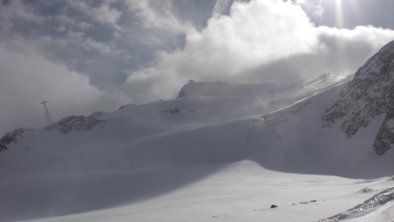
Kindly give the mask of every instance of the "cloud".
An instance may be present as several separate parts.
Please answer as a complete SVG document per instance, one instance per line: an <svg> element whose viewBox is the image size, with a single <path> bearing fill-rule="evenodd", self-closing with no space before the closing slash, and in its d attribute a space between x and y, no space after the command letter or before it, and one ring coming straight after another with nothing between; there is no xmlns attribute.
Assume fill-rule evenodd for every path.
<svg viewBox="0 0 394 222"><path fill-rule="evenodd" d="M220 16L226 14L226 12L229 8L230 7L233 0L217 0L214 7L212 11L212 17L215 17Z"/></svg>
<svg viewBox="0 0 394 222"><path fill-rule="evenodd" d="M157 29L176 34L183 33L191 26L186 22L182 22L173 12L173 1L169 0L163 0L159 1L149 0L144 1L136 0L127 0L126 2L129 9L143 21L142 24L145 28L153 29Z"/></svg>
<svg viewBox="0 0 394 222"><path fill-rule="evenodd" d="M135 88L143 87L151 90L143 93L151 100L157 92L162 96L167 97L174 93L170 88L178 89L180 85L188 79L193 78L200 80L232 79L243 76L244 72L262 64L285 58L295 54L311 53L319 42L314 26L300 6L278 0L269 0L267 1L235 2L232 6L229 16L212 17L208 22L207 27L201 31L193 29L187 30L186 43L183 49L176 50L170 53L162 52L158 54L156 67L143 70L133 73L127 80L127 87L135 94Z"/></svg>
<svg viewBox="0 0 394 222"><path fill-rule="evenodd" d="M101 88L114 88L126 80L129 73L151 63L157 50L164 50L171 51L183 44L185 31L192 26L188 19L179 19L174 12L180 8L175 7L172 0L159 1L151 0L147 1L125 0L79 1L41 1L15 0L0 7L0 42L5 42L11 40L15 37L21 37L37 45L37 49L48 59L54 62L63 64L71 70L86 74L93 84Z"/></svg>
<svg viewBox="0 0 394 222"><path fill-rule="evenodd" d="M394 38L393 31L369 26L362 26L351 29L339 29L317 25L311 22L311 13L321 0L311 0L300 2L277 0L220 0L216 1L206 0L193 1L185 0L110 0L77 2L73 1L38 1L16 0L0 7L0 94L0 106L9 108L2 109L0 114L1 128L14 128L18 125L33 126L41 124L44 120L39 102L44 99L49 100L49 109L59 117L69 114L86 113L98 110L112 110L122 103L136 102L141 103L174 97L182 85L190 79L201 81L260 82L289 82L316 76L328 72L344 75L351 74L373 53L386 43ZM75 100L77 94L82 96L82 100ZM60 99L67 102L50 102Z"/></svg>
<svg viewBox="0 0 394 222"><path fill-rule="evenodd" d="M83 14L88 16L94 20L100 23L106 24L110 24L113 28L120 29L122 28L117 25L118 19L122 16L122 12L111 6L111 1L106 0L94 5L90 3L82 1L68 1L69 6L74 9L79 11Z"/></svg>
<svg viewBox="0 0 394 222"><path fill-rule="evenodd" d="M172 13L172 5L161 1L147 5L143 10L152 11L147 14L160 21L154 26L146 25L155 21L149 20L127 7L126 1L104 0L100 2L88 1L83 2L67 1L62 2L54 1L33 1L16 0L14 1L0 1L0 107L0 134L19 126L30 127L42 126L45 122L42 113L42 108L39 103L43 100L49 100L48 106L55 120L71 114L86 114L100 110L107 111L116 109L119 105L131 102L129 97L122 92L119 86L125 79L130 71L150 63L157 49L171 49L179 45L178 35L182 33L184 29L183 23ZM165 29L158 28L167 24Z"/></svg>
<svg viewBox="0 0 394 222"><path fill-rule="evenodd" d="M188 29L185 46L171 52L158 52L156 59L156 64L151 67L134 72L130 75L124 89L131 95L134 101L141 102L155 100L160 98L165 99L175 96L179 88L189 79L200 81L211 81L220 80L238 82L269 82L273 81L288 82L311 78L317 75L329 72L341 75L352 74L373 53L386 43L394 38L394 31L380 28L360 26L353 29L340 29L313 25L299 4L277 0L255 0L248 2L234 2L229 15L215 16L208 21L207 27L200 31L195 29Z"/></svg>
<svg viewBox="0 0 394 222"><path fill-rule="evenodd" d="M0 133L4 133L19 126L28 127L36 127L43 126L45 122L43 111L40 102L44 100L49 100L48 106L55 120L57 120L67 115L84 114L94 111L103 106L103 99L109 96L104 94L95 87L91 85L86 75L71 71L63 65L49 61L40 54L31 46L18 41L5 45L0 43L0 103L1 107L0 112Z"/></svg>
<svg viewBox="0 0 394 222"><path fill-rule="evenodd" d="M323 15L324 11L324 9L322 5L322 0L296 0L295 2L303 7L304 10L310 15L320 17Z"/></svg>
<svg viewBox="0 0 394 222"><path fill-rule="evenodd" d="M294 54L311 52L316 44L317 40L313 25L300 7L281 1L253 1L248 3L236 2L232 5L230 16L213 17L208 23L208 26L200 32L194 30L190 30L187 36L187 43L178 59L183 59L185 64L189 61L194 61L189 66L183 67L193 72L197 67L202 71L198 74L208 77L212 75L238 75L243 73L239 72L264 62L273 61ZM200 69L205 67L205 71Z"/></svg>
<svg viewBox="0 0 394 222"><path fill-rule="evenodd" d="M335 57L335 61L331 63L337 68L334 72L341 74L340 72L345 73L352 74L371 56L383 46L394 39L394 30L372 27L374 26L358 26L353 29L343 29L324 27L318 27L319 36L325 47L325 53L332 53L331 57ZM327 71L331 69L327 67Z"/></svg>
<svg viewBox="0 0 394 222"><path fill-rule="evenodd" d="M353 29L339 29L322 26L315 28L319 39L319 44L312 53L298 54L289 57L285 59L261 65L245 72L245 80L254 82L268 79L271 81L290 81L313 78L322 73L331 73L343 76L355 73L358 68L374 53L378 51L381 47L390 41L394 40L394 31L375 27L360 26Z"/></svg>

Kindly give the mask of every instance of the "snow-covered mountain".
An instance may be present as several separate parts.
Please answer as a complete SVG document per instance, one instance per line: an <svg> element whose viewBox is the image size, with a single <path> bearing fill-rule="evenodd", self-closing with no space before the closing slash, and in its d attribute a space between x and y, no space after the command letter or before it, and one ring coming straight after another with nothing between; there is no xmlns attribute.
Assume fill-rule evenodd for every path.
<svg viewBox="0 0 394 222"><path fill-rule="evenodd" d="M350 221L362 221L366 218L373 221L386 221L391 218L394 205L391 198L394 181L388 176L394 173L394 150L385 149L384 155L376 155L374 148L377 132L382 131L382 120L389 130L392 124L386 116L392 111L391 87L394 81L391 77L374 77L384 75L373 71L391 70L393 47L389 44L362 67L353 79L342 79L326 74L314 80L287 85L256 84L240 85L221 82L207 83L190 82L182 88L177 99L138 105L127 105L112 113L96 113L87 117L80 116L68 117L50 126L37 130L20 129L4 136L0 142L0 221L9 221L50 217L39 221L314 221L321 219L335 220L337 214L344 211ZM385 199L362 213L345 211L364 202L367 207L369 198ZM374 98L388 98L384 102L374 103ZM348 127L358 129L349 134ZM388 192L388 199L381 195Z"/></svg>
<svg viewBox="0 0 394 222"><path fill-rule="evenodd" d="M351 136L355 135L362 127L367 127L375 119L380 118L380 126L377 131L373 146L377 154L382 155L394 146L394 41L384 47L375 55L367 61L367 63L360 68L355 75L355 78L344 87L337 102L328 109L327 113L323 117L327 124L331 125L336 122L341 122L341 128L346 135Z"/></svg>

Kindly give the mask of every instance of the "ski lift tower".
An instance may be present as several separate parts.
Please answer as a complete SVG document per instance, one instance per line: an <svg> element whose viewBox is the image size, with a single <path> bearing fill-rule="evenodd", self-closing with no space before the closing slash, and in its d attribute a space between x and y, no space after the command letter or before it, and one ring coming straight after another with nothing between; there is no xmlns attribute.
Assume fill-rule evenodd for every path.
<svg viewBox="0 0 394 222"><path fill-rule="evenodd" d="M50 125L52 122L51 116L50 115L49 110L47 106L48 101L44 101L46 100L43 101L39 104L43 105L44 109L45 118L48 125Z"/></svg>

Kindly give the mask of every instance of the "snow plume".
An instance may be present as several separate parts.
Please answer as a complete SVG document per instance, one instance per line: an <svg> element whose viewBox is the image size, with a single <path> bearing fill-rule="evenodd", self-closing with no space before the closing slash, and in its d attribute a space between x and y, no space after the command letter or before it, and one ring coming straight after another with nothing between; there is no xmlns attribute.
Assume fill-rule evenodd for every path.
<svg viewBox="0 0 394 222"><path fill-rule="evenodd" d="M156 62L154 66L134 72L129 77L124 87L134 100L138 102L171 98L188 79L194 79L198 81L206 81L221 80L239 82L293 81L313 77L322 73L331 72L340 75L352 74L365 60L382 46L394 37L394 31L371 27L358 27L351 30L326 27L318 27L311 22L308 16L300 5L291 1L273 0L253 0L248 2L242 1L235 1L231 7L229 15L213 16L203 30L189 29L186 33L186 41L184 47L170 52L161 51L157 53Z"/></svg>
<svg viewBox="0 0 394 222"><path fill-rule="evenodd" d="M233 2L229 16L224 15L217 17L213 17L209 20L206 28L200 31L191 28L186 34L186 42L185 47L169 53L165 52L158 53L156 66L133 73L128 79L126 86L133 94L137 93L136 88L148 89L149 93L143 92L144 96L148 95L150 100L157 97L156 93L167 98L173 95L174 90L178 90L181 85L189 79L206 80L226 80L242 77L244 72L262 64L286 58L296 54L311 53L318 44L316 31L301 7L287 2L272 0L267 1ZM137 98L138 102L143 98Z"/></svg>

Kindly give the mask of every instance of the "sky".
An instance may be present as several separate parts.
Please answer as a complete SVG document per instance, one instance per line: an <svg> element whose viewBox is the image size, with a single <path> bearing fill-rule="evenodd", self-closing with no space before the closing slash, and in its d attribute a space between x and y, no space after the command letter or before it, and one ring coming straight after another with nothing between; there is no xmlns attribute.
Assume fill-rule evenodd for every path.
<svg viewBox="0 0 394 222"><path fill-rule="evenodd" d="M191 79L198 81L226 81L238 83L275 82L290 82L308 79L327 73L344 76L355 73L365 60L387 43L394 39L394 1L378 0L86 0L82 1L72 0L56 1L38 0L0 0L0 134L19 127L41 127L46 125L44 112L40 102L46 100L53 119L57 120L68 115L84 115L97 111L113 111L123 104L142 103L174 98L181 87Z"/></svg>

